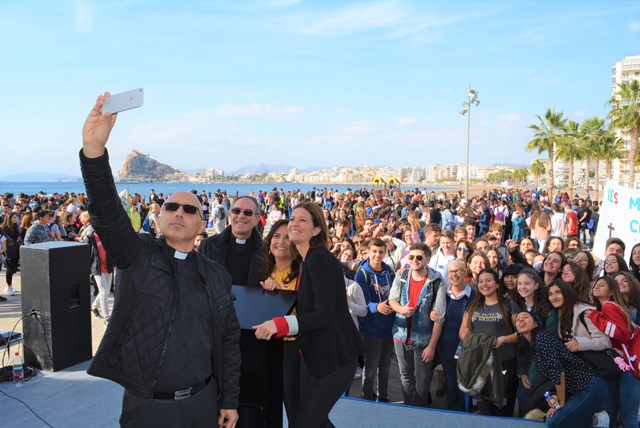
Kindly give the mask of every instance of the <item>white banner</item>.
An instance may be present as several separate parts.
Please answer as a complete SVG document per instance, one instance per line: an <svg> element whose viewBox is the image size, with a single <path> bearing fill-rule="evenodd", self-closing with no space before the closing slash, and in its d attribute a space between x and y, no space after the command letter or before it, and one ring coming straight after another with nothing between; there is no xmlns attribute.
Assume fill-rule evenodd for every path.
<svg viewBox="0 0 640 428"><path fill-rule="evenodd" d="M625 257L625 261L628 261L632 248L635 243L640 242L640 191L618 185L616 182L609 180L606 185L604 195L600 209L600 214L593 249L594 255L601 259L604 258L605 246L607 239L611 237L616 237L622 239L626 246Z"/></svg>

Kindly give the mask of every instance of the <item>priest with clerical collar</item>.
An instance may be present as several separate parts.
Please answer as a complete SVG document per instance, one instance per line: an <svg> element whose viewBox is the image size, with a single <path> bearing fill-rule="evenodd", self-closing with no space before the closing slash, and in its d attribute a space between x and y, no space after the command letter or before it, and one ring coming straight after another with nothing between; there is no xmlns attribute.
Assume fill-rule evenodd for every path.
<svg viewBox="0 0 640 428"><path fill-rule="evenodd" d="M255 227L259 220L259 202L251 196L241 196L236 198L229 212L230 225L221 233L208 238L202 242L199 248L200 253L224 266L231 275L233 285L254 286L259 286L256 276L258 264L258 256L262 241L260 234Z"/></svg>

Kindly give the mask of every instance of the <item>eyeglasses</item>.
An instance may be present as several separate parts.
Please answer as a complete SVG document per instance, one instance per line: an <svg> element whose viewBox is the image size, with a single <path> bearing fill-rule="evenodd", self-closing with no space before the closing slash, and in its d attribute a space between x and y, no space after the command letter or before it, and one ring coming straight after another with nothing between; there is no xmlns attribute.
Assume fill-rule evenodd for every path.
<svg viewBox="0 0 640 428"><path fill-rule="evenodd" d="M184 212L191 215L200 214L198 207L190 204L181 204L174 202L166 202L162 205L164 210L169 212L173 212L177 211L181 206Z"/></svg>
<svg viewBox="0 0 640 428"><path fill-rule="evenodd" d="M457 247L457 251L469 252L472 251L468 248L464 247Z"/></svg>
<svg viewBox="0 0 640 428"><path fill-rule="evenodd" d="M409 255L408 258L411 261L415 260L414 259L418 261L422 261L423 260L423 256L419 255Z"/></svg>
<svg viewBox="0 0 640 428"><path fill-rule="evenodd" d="M231 213L235 215L239 215L241 213L248 217L252 217L254 215L254 211L250 209L244 209L236 208L232 208L230 211Z"/></svg>

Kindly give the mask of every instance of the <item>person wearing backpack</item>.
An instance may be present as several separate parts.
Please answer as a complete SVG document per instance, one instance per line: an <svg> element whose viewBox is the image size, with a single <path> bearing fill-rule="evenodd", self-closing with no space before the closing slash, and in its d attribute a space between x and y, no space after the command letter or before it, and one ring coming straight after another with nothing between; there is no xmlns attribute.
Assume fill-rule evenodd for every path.
<svg viewBox="0 0 640 428"><path fill-rule="evenodd" d="M10 296L15 295L15 291L12 285L12 280L13 276L18 270L20 255L20 247L21 243L20 232L18 226L19 217L17 213L11 212L5 216L5 219L0 228L0 236L4 234L4 238L0 237L0 241L4 241L3 246L6 245L6 252L1 256L5 257L6 269L6 286L5 293ZM0 271L2 266L0 265Z"/></svg>
<svg viewBox="0 0 640 428"><path fill-rule="evenodd" d="M395 317L395 313L388 302L389 292L395 276L394 270L383 261L387 251L386 243L378 238L373 238L369 245L369 255L368 260L364 261L354 277L362 289L368 309L367 316L359 318L360 329L363 334L366 347L362 389L364 398L368 400L376 400L380 402L387 402L389 372L393 347L393 341L391 332ZM377 394L374 393L374 384L377 379Z"/></svg>
<svg viewBox="0 0 640 428"><path fill-rule="evenodd" d="M401 380L404 400L404 404L424 407L428 405L429 388L433 374L433 362L437 345L442 329L442 324L435 323L431 320L430 315L442 278L440 274L428 266L431 255L429 247L423 243L415 243L410 246L408 259L410 267L395 277L389 296L389 304L395 312L395 318L392 330L395 352L397 357Z"/></svg>
<svg viewBox="0 0 640 428"><path fill-rule="evenodd" d="M227 213L223 201L222 197L216 197L216 205L213 211L214 223L214 228L217 234L222 233L225 227Z"/></svg>

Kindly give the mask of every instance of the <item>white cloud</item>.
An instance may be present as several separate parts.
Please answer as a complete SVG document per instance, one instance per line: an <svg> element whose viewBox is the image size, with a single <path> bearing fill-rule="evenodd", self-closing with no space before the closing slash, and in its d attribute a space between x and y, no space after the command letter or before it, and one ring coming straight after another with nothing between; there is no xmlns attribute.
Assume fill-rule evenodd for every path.
<svg viewBox="0 0 640 428"><path fill-rule="evenodd" d="M328 14L318 20L313 24L300 29L302 33L321 35L336 36L352 34L377 28L388 27L401 21L404 15L404 11L399 7L399 3L395 2L379 2L375 3L362 3L347 7L339 11Z"/></svg>
<svg viewBox="0 0 640 428"><path fill-rule="evenodd" d="M640 22L634 22L636 21L629 23L629 27L630 31L635 32L640 32Z"/></svg>
<svg viewBox="0 0 640 428"><path fill-rule="evenodd" d="M291 106L286 106L280 107L269 104L262 104L252 103L247 105L237 105L231 104L222 106L215 111L215 115L223 117L238 116L269 117L274 116L286 116L304 113L303 107Z"/></svg>
<svg viewBox="0 0 640 428"><path fill-rule="evenodd" d="M82 1L77 1L75 8L75 26L79 31L84 32L91 32L93 29L94 18L94 14L90 7L87 3Z"/></svg>
<svg viewBox="0 0 640 428"><path fill-rule="evenodd" d="M306 34L325 36L342 36L377 30L381 31L389 38L405 38L415 44L423 44L430 43L439 39L443 36L442 28L446 27L464 20L474 18L470 15L437 15L433 13L421 13L410 9L404 1L379 1L378 2L360 3L345 7L337 11L326 13L320 16L313 16L306 19L310 24L302 26L297 25L296 31Z"/></svg>
<svg viewBox="0 0 640 428"><path fill-rule="evenodd" d="M372 134L378 131L379 127L375 122L363 120L351 122L344 125L340 127L340 131L348 133L357 134Z"/></svg>
<svg viewBox="0 0 640 428"><path fill-rule="evenodd" d="M285 8L293 6L299 3L301 1L299 0L268 0L265 4L266 7L275 9L278 8Z"/></svg>
<svg viewBox="0 0 640 428"><path fill-rule="evenodd" d="M413 125L416 123L416 119L415 118L411 118L405 117L403 118L398 118L397 120L397 124L400 126L408 126Z"/></svg>
<svg viewBox="0 0 640 428"><path fill-rule="evenodd" d="M561 83L560 78L556 77L552 78L533 77L532 80L534 83L547 86L555 86Z"/></svg>
<svg viewBox="0 0 640 428"><path fill-rule="evenodd" d="M498 121L501 122L515 122L519 121L522 117L520 113L513 112L509 112L509 113L498 115Z"/></svg>

